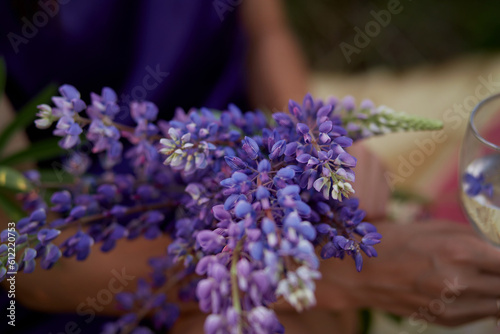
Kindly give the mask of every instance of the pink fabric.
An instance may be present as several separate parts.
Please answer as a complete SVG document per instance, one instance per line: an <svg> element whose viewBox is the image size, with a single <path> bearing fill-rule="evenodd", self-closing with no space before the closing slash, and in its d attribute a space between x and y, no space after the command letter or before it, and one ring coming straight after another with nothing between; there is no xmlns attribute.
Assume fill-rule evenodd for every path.
<svg viewBox="0 0 500 334"><path fill-rule="evenodd" d="M448 176L447 180L443 183L433 204L430 209L430 213L432 217L438 219L451 220L458 223L467 224L468 220L464 214L460 204L459 197L458 170L458 154L455 154L455 157L445 168L451 172L447 174Z"/></svg>
<svg viewBox="0 0 500 334"><path fill-rule="evenodd" d="M459 223L468 224L469 222L461 207L459 196L458 169L459 153L458 155L458 148L457 151L453 158L448 165L444 166L448 172L447 174L447 179L441 184L441 188L438 192L433 204L430 209L430 213L433 218L451 220ZM490 130L488 131L487 138L491 141L498 143L500 142L500 132L497 125L500 122L493 122Z"/></svg>

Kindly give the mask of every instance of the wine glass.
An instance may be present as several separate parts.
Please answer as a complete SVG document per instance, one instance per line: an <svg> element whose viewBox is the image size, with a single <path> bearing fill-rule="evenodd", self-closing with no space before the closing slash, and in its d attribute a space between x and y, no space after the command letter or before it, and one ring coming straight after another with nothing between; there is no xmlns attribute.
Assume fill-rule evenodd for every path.
<svg viewBox="0 0 500 334"><path fill-rule="evenodd" d="M459 175L461 187L461 200L462 206L472 224L480 235L489 242L500 247L500 94L485 99L478 104L471 113L464 139L462 144L459 169Z"/></svg>

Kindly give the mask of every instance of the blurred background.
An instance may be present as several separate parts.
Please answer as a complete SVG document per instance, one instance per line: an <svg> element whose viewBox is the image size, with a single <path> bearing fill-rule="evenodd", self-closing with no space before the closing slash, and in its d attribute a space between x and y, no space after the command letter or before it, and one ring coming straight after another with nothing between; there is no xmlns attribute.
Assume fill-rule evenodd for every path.
<svg viewBox="0 0 500 334"><path fill-rule="evenodd" d="M392 1L383 0L336 2L325 0L309 2L290 0L285 2L289 20L312 70L311 85L312 92L319 97L353 95L359 101L364 98L372 99L376 104L384 104L396 110L443 120L446 140L436 145L435 151L425 157L424 164L415 167L394 187L419 194L430 199L438 194L448 180L443 175L450 175L456 165L459 144L464 132L468 114L481 99L500 91L500 37L499 2L491 1L477 2L444 0L439 2L427 0L414 1L410 0ZM428 133L397 134L369 140L368 145L383 159L390 171L396 173L404 160L408 161L410 153L419 149L415 143L429 137Z"/></svg>
<svg viewBox="0 0 500 334"><path fill-rule="evenodd" d="M500 2L491 0L477 2L445 0L441 1L421 0L403 0L392 3L399 3L400 13L391 15L390 22L386 27L382 27L380 33L371 39L370 44L359 53L352 56L352 61L348 64L339 46L343 41L354 46L353 40L356 34L353 28L358 27L364 31L366 24L374 19L372 11L378 12L387 9L391 1L383 0L359 1L337 1L319 0L312 2L289 0L285 2L291 25L295 31L313 69L318 71L359 72L378 66L387 67L397 70L403 70L419 64L432 63L439 64L464 53L493 52L500 50L500 42L498 34L500 30L500 21L497 16L500 9Z"/></svg>
<svg viewBox="0 0 500 334"><path fill-rule="evenodd" d="M439 141L429 133L413 133L395 134L367 140L367 145L380 157L387 167L386 180L396 192L389 209L391 215L402 223L414 220L416 216L429 214L466 223L457 199L457 190L459 150L470 112L481 99L500 92L500 21L498 17L500 1L473 2L460 0L456 1L407 0L337 1L319 0L312 2L288 0L286 4L290 23L312 69L311 84L312 94L318 97L354 95L358 102L367 97L377 104L384 104L396 110L438 119L443 122L444 128ZM369 332L375 334L417 333L418 327L412 326L407 319L395 321L386 315L374 312L372 316L372 325ZM424 333L435 334L498 333L493 320L488 320L452 329L430 325ZM422 148L425 141L427 148Z"/></svg>
<svg viewBox="0 0 500 334"><path fill-rule="evenodd" d="M391 185L400 196L390 210L399 222L410 221L432 202L442 205L434 209L456 214L455 220L462 219L453 186L457 178L458 151L470 111L484 97L500 91L500 19L500 2L489 0L478 2L459 0L400 0L342 1L320 0L309 1L285 0L285 4L290 24L312 71L310 79L311 92L318 97L354 95L358 102L365 98L372 99L377 105L384 104L396 110L443 120L444 129L439 141L434 140L431 133L414 133L396 134L368 140L367 144L384 162L390 174L385 174L393 177ZM373 313L371 334L385 334L417 333L418 327L412 327L406 319L395 321L386 315ZM459 328L451 329L429 326L425 334L445 333L497 333L493 320L489 320ZM420 143L432 141L431 149L423 150ZM417 155L424 158L417 160L411 158ZM15 144L8 148L16 151ZM8 119L3 119L1 123L7 124ZM403 174L404 165L409 166ZM20 144L22 140L11 141Z"/></svg>

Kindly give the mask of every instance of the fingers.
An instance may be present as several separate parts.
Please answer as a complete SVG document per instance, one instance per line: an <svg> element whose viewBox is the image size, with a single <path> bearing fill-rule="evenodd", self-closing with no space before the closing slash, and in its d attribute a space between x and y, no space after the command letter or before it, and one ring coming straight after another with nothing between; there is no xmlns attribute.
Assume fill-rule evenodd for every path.
<svg viewBox="0 0 500 334"><path fill-rule="evenodd" d="M361 274L353 278L358 284L361 295L365 297L364 302L368 301L371 307L388 311L397 314L423 319L428 322L450 326L457 325L487 317L497 316L500 312L497 307L497 300L500 296L500 251L479 238L470 226L463 226L442 221L432 221L425 223L418 223L405 226L382 224L379 227L385 242L381 244L379 258L368 261Z"/></svg>
<svg viewBox="0 0 500 334"><path fill-rule="evenodd" d="M471 226L454 224L440 221L431 221L420 225L421 230L419 234L426 233L425 240L419 239L415 241L415 246L427 252L432 251L431 256L437 261L439 266L447 263L459 265L463 268L473 271L482 271L500 275L500 248L495 247L482 239L477 235Z"/></svg>
<svg viewBox="0 0 500 334"><path fill-rule="evenodd" d="M429 308L429 311L433 312L436 317L436 323L439 324L449 326L456 326L472 322L478 320L490 317L497 317L500 312L497 305L497 299L493 298L458 298L455 302L448 304L442 304L434 306L434 308Z"/></svg>
<svg viewBox="0 0 500 334"><path fill-rule="evenodd" d="M477 296L490 297L500 297L500 276L496 275L492 275L487 273L479 273L476 279L467 280L471 283L465 290L465 292L472 295L473 294Z"/></svg>
<svg viewBox="0 0 500 334"><path fill-rule="evenodd" d="M413 313L409 316L415 319L420 318L427 321L442 325L451 326L457 326L488 317L500 317L500 276L477 272L464 272L453 278L447 278L443 279L439 274L430 275L426 277L424 284L420 289L423 294L428 297L428 301L420 306L415 308Z"/></svg>
<svg viewBox="0 0 500 334"><path fill-rule="evenodd" d="M407 317L413 324L417 324L421 322L438 324L448 326L457 326L488 317L496 317L500 316L500 299L493 297L474 297L468 296L460 291L444 288L441 294L430 296L406 296L405 302L395 303L390 303L382 305L382 309L391 313Z"/></svg>
<svg viewBox="0 0 500 334"><path fill-rule="evenodd" d="M383 301L383 297L375 308L397 315L407 317L411 323L416 324L423 322L449 326L458 326L478 320L490 317L497 317L500 313L497 303L499 303L498 299L490 297L486 298L459 296L449 293L444 296L438 296L431 298L427 296L407 296L405 302L401 301L398 303Z"/></svg>
<svg viewBox="0 0 500 334"><path fill-rule="evenodd" d="M403 293L399 294L398 298L398 302L394 302L394 297L390 291L386 291L383 294L378 292L371 294L372 300L376 300L377 302L370 305L369 303L369 307L377 309L394 314L399 316L403 316L407 317L414 313L419 307L423 306L428 305L431 300L428 296L421 294L407 293Z"/></svg>
<svg viewBox="0 0 500 334"><path fill-rule="evenodd" d="M465 296L467 298L493 298L500 297L500 276L482 272L467 271L461 270L455 270L447 274L442 272L430 272L423 275L416 280L415 286L417 293L428 296L431 298L439 298L443 300L453 300L459 297Z"/></svg>
<svg viewBox="0 0 500 334"><path fill-rule="evenodd" d="M471 242L470 253L471 251L471 257L476 265L478 269L491 273L500 275L500 249L495 247L484 241L478 238Z"/></svg>

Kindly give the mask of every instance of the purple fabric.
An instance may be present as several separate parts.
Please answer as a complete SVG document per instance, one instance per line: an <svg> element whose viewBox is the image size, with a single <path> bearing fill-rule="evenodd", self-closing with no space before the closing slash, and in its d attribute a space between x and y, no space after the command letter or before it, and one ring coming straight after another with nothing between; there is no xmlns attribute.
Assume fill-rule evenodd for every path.
<svg viewBox="0 0 500 334"><path fill-rule="evenodd" d="M14 103L15 107L19 107L50 82L69 83L77 87L86 99L90 91L99 91L102 86L109 86L117 90L119 96L133 95L157 103L163 113L162 117L168 118L178 105L185 108L204 106L223 109L230 102L245 103L244 65L245 43L238 19L237 10L219 16L211 1L149 0L142 1L116 0L99 1L95 0L65 0L59 11L46 25L34 26L38 31L33 37L22 33L27 21L20 21L18 16L23 15L29 22L36 23L41 14L46 12L39 9L25 15L16 13L9 1L0 2L0 27L3 32L0 37L0 54L5 58L8 69L7 93ZM144 83L146 76L156 69L169 75L158 82L150 78ZM14 34L22 38L28 37L14 47L9 37L14 38ZM156 84L155 88L147 89Z"/></svg>
<svg viewBox="0 0 500 334"><path fill-rule="evenodd" d="M52 82L58 84L69 83L78 88L86 100L92 90L100 93L101 86L111 86L121 97L151 100L159 106L161 118L170 119L176 107L198 107L225 108L230 101L238 104L247 108L245 90L245 39L238 19L237 10L224 13L222 20L210 0L143 0L139 1L123 0L60 0L59 12L42 25L43 16L49 17L48 13L37 7L27 11L20 11L16 9L37 0L0 1L0 55L6 60L8 75L6 92L17 110L32 97ZM96 318L91 324L84 323L79 315L48 315L27 310L17 303L17 326L13 330L4 320L0 324L0 333L57 333L66 331L64 327L69 321L75 321L81 328L83 333L96 333L105 319ZM48 135L32 127L27 130L32 140ZM0 306L4 311L9 301L5 293L0 290ZM38 23L37 32L26 30L27 22ZM13 47L12 38L19 38L23 41Z"/></svg>
<svg viewBox="0 0 500 334"><path fill-rule="evenodd" d="M0 333L5 334L48 334L77 333L84 334L89 333L96 334L100 332L103 325L107 322L115 320L111 317L97 316L93 318L89 314L92 309L91 307L85 309L88 313L82 316L76 314L49 314L33 311L25 308L17 302L15 305L16 309L15 328L6 322L11 320L6 317L8 311L6 310L10 301L6 293L2 290L0 294L0 306L2 310L2 322L0 322Z"/></svg>

